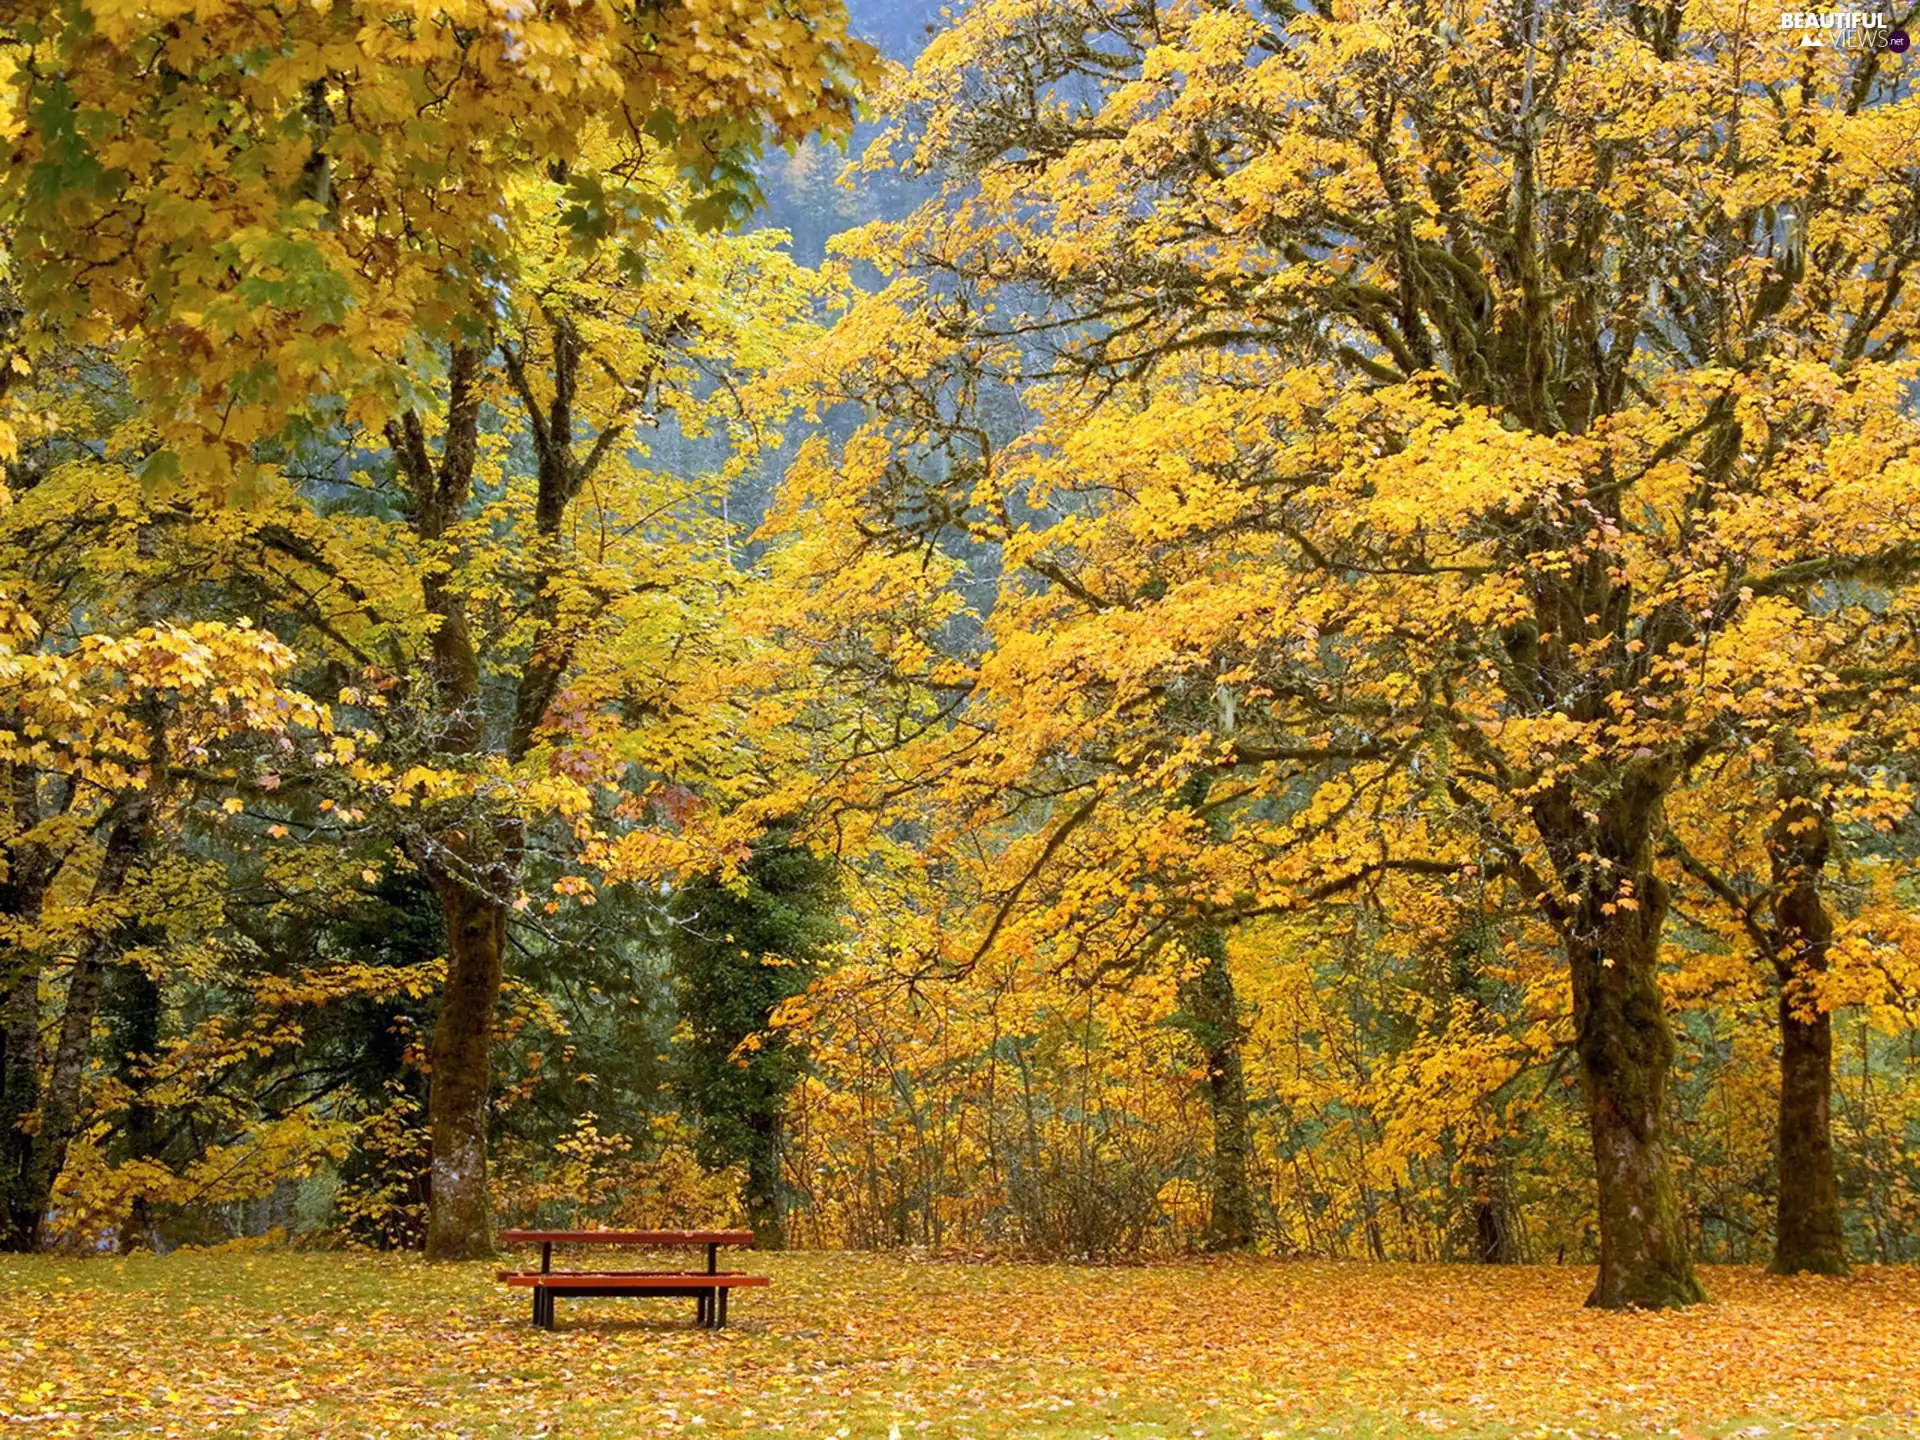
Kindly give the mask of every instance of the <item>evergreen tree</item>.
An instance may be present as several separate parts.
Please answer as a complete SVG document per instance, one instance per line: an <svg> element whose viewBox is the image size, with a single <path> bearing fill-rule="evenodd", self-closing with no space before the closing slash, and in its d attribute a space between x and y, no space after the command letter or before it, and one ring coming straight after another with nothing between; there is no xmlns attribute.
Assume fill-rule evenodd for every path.
<svg viewBox="0 0 1920 1440"><path fill-rule="evenodd" d="M778 1249L784 1242L784 1210L780 1173L780 1137L787 1096L801 1071L801 1054L784 1035L769 1032L769 1022L780 1002L802 991L828 956L838 936L835 914L837 887L833 863L774 831L731 884L712 877L682 887L675 898L672 961L684 1043L676 1055L674 1089L699 1124L698 1156L705 1165L743 1164L747 1172L746 1208L759 1245Z"/></svg>

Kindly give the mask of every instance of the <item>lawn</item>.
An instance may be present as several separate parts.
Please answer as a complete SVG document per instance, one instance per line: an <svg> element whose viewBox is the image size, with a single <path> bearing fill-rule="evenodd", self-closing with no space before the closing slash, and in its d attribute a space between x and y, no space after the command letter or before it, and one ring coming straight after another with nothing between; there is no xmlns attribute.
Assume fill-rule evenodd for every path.
<svg viewBox="0 0 1920 1440"><path fill-rule="evenodd" d="M485 1266L432 1267L404 1258L256 1250L89 1261L0 1257L6 1328L0 1346L0 1431L10 1436L557 1436L1054 1437L1297 1436L1906 1436L1920 1430L1920 1272L1865 1270L1849 1281L1776 1280L1750 1270L1708 1269L1715 1304L1677 1315L1607 1315L1579 1308L1590 1272L1569 1267L1502 1270L1252 1261L1109 1268L930 1262L844 1253L759 1256L775 1285L735 1296L732 1328L717 1335L692 1329L690 1301L563 1300L555 1334L530 1329L524 1292L506 1293Z"/></svg>

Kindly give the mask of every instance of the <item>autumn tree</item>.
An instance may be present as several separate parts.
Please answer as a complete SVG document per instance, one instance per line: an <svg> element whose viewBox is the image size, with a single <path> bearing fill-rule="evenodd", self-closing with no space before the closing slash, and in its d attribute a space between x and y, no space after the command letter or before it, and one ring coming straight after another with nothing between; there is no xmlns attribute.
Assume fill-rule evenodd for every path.
<svg viewBox="0 0 1920 1440"><path fill-rule="evenodd" d="M464 0L426 5L373 0L288 11L269 3L190 5L160 12L103 1L56 8L20 2L0 9L10 159L0 197L19 293L21 346L31 355L52 344L113 343L159 434L150 471L210 487L249 486L258 439L346 413L375 429L411 408L410 367L447 345L454 327L491 314L492 288L511 272L527 180L563 174L571 227L582 236L640 232L660 218L633 167L656 162L687 174L686 220L705 226L743 217L757 196L749 166L763 143L844 130L874 52L848 35L842 6L720 3L496 6ZM594 135L614 137L594 160L582 150Z"/></svg>
<svg viewBox="0 0 1920 1440"><path fill-rule="evenodd" d="M964 698L961 723L920 749L935 791L1020 820L998 857L983 941L1106 950L1106 966L1176 928L1298 908L1396 870L1490 877L1533 905L1564 951L1598 1190L1601 1306L1679 1306L1699 1299L1675 1188L1666 1098L1674 1047L1658 981L1669 897L1657 845L1672 790L1782 699L1748 679L1806 663L1772 649L1814 585L1857 626L1875 623L1871 586L1900 582L1916 560L1907 270L1920 246L1920 181L1902 144L1914 101L1877 51L1799 51L1758 17L1666 7L1351 4L1269 12L1251 6L1010 1L973 6L923 57L896 94L901 124L870 158L945 178L943 198L848 245L891 277L798 378L810 394L867 403L875 417L828 462L803 459L794 489L844 528L809 538L816 597L863 618L830 649L836 665L864 643L873 667ZM979 653L945 660L970 556L990 551L1005 565ZM1175 799L1195 770L1213 774L1227 838L1212 842ZM1015 388L1032 417L1012 444L977 423L979 396ZM1221 719L1172 730L1156 724L1166 694L1214 695Z"/></svg>
<svg viewBox="0 0 1920 1440"><path fill-rule="evenodd" d="M1794 674L1777 665L1763 669L1754 682L1770 689L1752 743L1703 774L1674 810L1666 842L1685 881L1703 894L1702 918L1732 954L1749 956L1763 969L1777 996L1779 1108L1775 1136L1777 1180L1773 1267L1781 1273L1846 1273L1847 1255L1833 1134L1834 1012L1843 997L1860 993L1859 976L1840 984L1833 975L1835 942L1872 934L1885 919L1849 875L1864 862L1891 860L1889 838L1912 814L1913 794L1905 760L1912 732L1906 627L1896 620L1911 603L1911 594L1868 588L1873 624L1863 630L1847 623L1860 612L1815 601L1795 625L1775 635L1775 653L1819 658Z"/></svg>
<svg viewBox="0 0 1920 1440"><path fill-rule="evenodd" d="M104 5L4 11L13 161L0 205L20 277L26 354L54 345L113 341L158 432L146 476L259 503L279 486L263 444L334 426L385 437L402 485L419 591L403 605L431 638L425 757L483 790L490 765L520 766L540 742L584 631L607 622L615 597L671 588L645 574L601 592L573 561L576 499L628 465L632 430L656 400L657 353L710 319L705 295L670 291L685 274L672 237L741 218L756 195L748 166L764 142L845 129L873 52L848 36L840 5L431 6L371 2L284 14L272 5L215 6L170 19ZM487 1251L484 1144L491 1018L524 826L514 807L487 805L420 836L420 855L446 911L450 963L433 1046L434 1189L429 1253L453 1257ZM492 693L472 599L487 588L470 568L485 477L481 419L491 403L515 411L532 452L522 626L511 636L513 697L497 728L481 713ZM368 625L399 624L308 535L285 558L338 582ZM619 282L654 268L675 277L620 297ZM791 307L775 300L774 330L791 319Z"/></svg>
<svg viewBox="0 0 1920 1440"><path fill-rule="evenodd" d="M51 1195L84 1119L83 1086L109 978L153 902L151 866L210 767L239 762L327 727L328 712L285 683L294 656L277 638L246 625L184 616L172 601L204 580L204 564L219 548L206 517L151 503L120 454L96 455L75 425L100 419L82 384L53 385L51 369L40 377L35 411L53 427L30 438L7 472L11 501L0 514L0 579L8 622L0 663L6 694L0 753L10 797L0 900L0 946L8 995L0 1072L0 1184L6 1198L4 1241L10 1249L40 1244Z"/></svg>
<svg viewBox="0 0 1920 1440"><path fill-rule="evenodd" d="M1767 969L1778 991L1779 1107L1776 1129L1777 1183L1774 1265L1783 1273L1845 1274L1847 1267L1832 1135L1832 1017L1821 985L1829 969L1835 922L1829 898L1829 862L1837 862L1834 785L1830 768L1817 765L1797 734L1784 726L1772 742L1783 754L1771 787L1759 786L1758 805L1732 804L1731 812L1742 829L1732 853L1709 864L1707 845L1670 839L1681 869L1739 922L1736 946L1751 947L1753 958ZM1744 771L1740 777L1750 783L1759 777Z"/></svg>
<svg viewBox="0 0 1920 1440"><path fill-rule="evenodd" d="M705 749L731 743L732 732L703 715L730 572L713 479L651 466L635 428L671 426L688 436L725 417L730 392L714 380L768 363L803 325L812 292L769 234L736 240L667 232L650 247L643 276L627 273L617 252L570 257L558 227L564 186L548 181L550 266L507 297L503 315L484 336L455 342L434 382L439 401L351 439L376 478L392 475L397 508L374 516L365 536L346 524L288 562L293 573L339 597L359 636L410 636L395 655L315 630L310 639L351 668L346 701L364 733L365 750L340 752L348 771L341 802L379 806L384 826L432 884L445 917L448 959L428 1056L433 1164L428 1253L442 1257L488 1249L485 1163L491 1048L507 928L516 909L537 915L597 883L581 873L566 875L563 894L534 907L521 879L529 844L555 845L614 878L656 877L681 865L723 864L725 845L704 850L686 838L686 790L654 793L665 777L695 778Z"/></svg>

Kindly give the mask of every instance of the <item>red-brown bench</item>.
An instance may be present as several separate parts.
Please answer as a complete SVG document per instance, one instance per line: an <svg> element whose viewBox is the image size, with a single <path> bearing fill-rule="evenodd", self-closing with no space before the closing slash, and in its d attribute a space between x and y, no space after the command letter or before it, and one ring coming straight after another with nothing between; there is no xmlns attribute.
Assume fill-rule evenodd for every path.
<svg viewBox="0 0 1920 1440"><path fill-rule="evenodd" d="M540 1244L541 1268L537 1271L501 1271L496 1278L509 1285L532 1289L534 1325L553 1329L555 1297L630 1296L645 1297L694 1295L697 1325L715 1329L725 1326L731 1289L768 1286L769 1278L718 1270L718 1251L723 1246L751 1246L752 1231L566 1231L510 1230L499 1233L503 1244ZM554 1245L706 1246L708 1267L705 1272L614 1271L554 1272L551 1266Z"/></svg>

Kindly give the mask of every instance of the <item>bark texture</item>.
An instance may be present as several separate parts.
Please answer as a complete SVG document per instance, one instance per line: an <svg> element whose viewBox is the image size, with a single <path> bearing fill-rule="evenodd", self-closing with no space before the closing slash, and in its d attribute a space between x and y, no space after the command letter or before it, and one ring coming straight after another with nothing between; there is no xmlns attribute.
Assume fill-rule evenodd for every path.
<svg viewBox="0 0 1920 1440"><path fill-rule="evenodd" d="M429 1123L431 1139L430 1202L426 1252L430 1260L480 1259L493 1254L487 1193L487 1132L494 1016L501 982L506 909L499 901L474 889L462 877L441 872L432 876L447 922L447 973L430 1049Z"/></svg>
<svg viewBox="0 0 1920 1440"><path fill-rule="evenodd" d="M1830 1014L1817 1003L1816 985L1827 969L1834 928L1818 882L1833 843L1831 820L1801 786L1793 786L1769 835L1774 901L1773 960L1779 984L1780 1074L1776 1248L1771 1268L1777 1273L1845 1274L1848 1270L1831 1131L1832 1035Z"/></svg>
<svg viewBox="0 0 1920 1440"><path fill-rule="evenodd" d="M1205 1067L1208 1105L1213 1127L1213 1164L1211 1208L1206 1238L1207 1248L1218 1251L1245 1249L1255 1241L1256 1221L1251 1179L1252 1155L1250 1113L1242 1053L1242 1021L1228 965L1224 932L1207 928L1189 941L1204 962L1199 972L1182 985L1180 1000L1189 1028L1201 1050Z"/></svg>
<svg viewBox="0 0 1920 1440"><path fill-rule="evenodd" d="M1598 803L1578 800L1566 786L1550 789L1533 804L1536 827L1554 860L1562 898L1540 897L1559 930L1569 959L1576 1041L1596 1169L1600 1260L1599 1275L1587 1303L1593 1307L1661 1309L1694 1304L1706 1298L1694 1274L1673 1175L1667 1130L1668 1081L1675 1049L1658 983L1660 945L1669 902L1667 887L1653 870L1653 843L1663 798L1678 770L1668 759L1630 769L1617 788Z"/></svg>
<svg viewBox="0 0 1920 1440"><path fill-rule="evenodd" d="M1848 1270L1845 1236L1842 1228L1830 1122L1832 1048L1831 1017L1822 1010L1803 1020L1795 1011L1791 988L1783 987L1780 1003L1781 1089L1778 1123L1779 1167L1775 1254L1770 1268L1777 1274L1812 1273L1843 1276Z"/></svg>
<svg viewBox="0 0 1920 1440"><path fill-rule="evenodd" d="M1667 907L1665 886L1651 872L1640 876L1638 909L1617 914L1573 958L1576 1041L1585 1088L1598 1186L1601 1273L1587 1303L1600 1308L1666 1308L1696 1303L1706 1298L1692 1270L1672 1173L1666 1129L1667 1086L1675 1049L1657 982L1658 942Z"/></svg>

